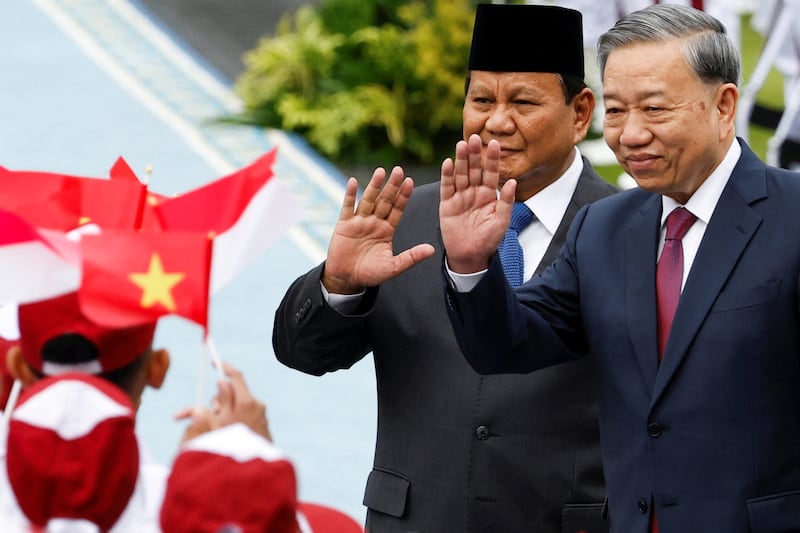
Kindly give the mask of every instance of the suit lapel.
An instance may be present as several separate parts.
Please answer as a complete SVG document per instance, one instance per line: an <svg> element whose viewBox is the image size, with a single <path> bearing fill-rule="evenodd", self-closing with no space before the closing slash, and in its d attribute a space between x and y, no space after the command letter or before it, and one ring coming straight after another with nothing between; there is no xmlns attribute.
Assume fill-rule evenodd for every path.
<svg viewBox="0 0 800 533"><path fill-rule="evenodd" d="M625 253L626 275L625 299L627 323L629 333L644 382L648 391L652 390L658 368L657 361L657 326L655 288L655 269L661 210L660 195L652 195L646 200L634 222L625 229Z"/></svg>
<svg viewBox="0 0 800 533"><path fill-rule="evenodd" d="M742 155L715 209L692 266L680 299L653 392L651 405L655 404L687 354L691 343L728 278L761 222L763 218L750 207L750 203L766 196L765 167L742 142Z"/></svg>
<svg viewBox="0 0 800 533"><path fill-rule="evenodd" d="M570 202L560 223L542 259L536 269L534 275L540 274L555 261L561 248L565 242L570 225L580 208L609 194L606 182L595 172L588 160L584 156L583 161L583 169Z"/></svg>

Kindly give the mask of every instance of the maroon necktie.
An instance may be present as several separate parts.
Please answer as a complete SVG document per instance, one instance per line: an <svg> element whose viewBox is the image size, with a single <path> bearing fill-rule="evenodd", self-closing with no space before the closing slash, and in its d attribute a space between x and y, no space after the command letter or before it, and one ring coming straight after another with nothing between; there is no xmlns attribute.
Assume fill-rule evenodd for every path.
<svg viewBox="0 0 800 533"><path fill-rule="evenodd" d="M680 298L683 273L683 257L682 238L698 218L684 208L680 207L673 210L668 216L666 222L666 234L665 243L657 266L656 279L656 288L658 319L658 358L660 363L670 331L674 315ZM654 508L651 516L650 533L659 533L658 524Z"/></svg>
<svg viewBox="0 0 800 533"><path fill-rule="evenodd" d="M656 289L658 313L658 356L660 361L666 345L675 312L680 298L683 275L683 250L681 240L697 218L682 206L672 211L666 219L666 238L660 259L657 266L656 279Z"/></svg>

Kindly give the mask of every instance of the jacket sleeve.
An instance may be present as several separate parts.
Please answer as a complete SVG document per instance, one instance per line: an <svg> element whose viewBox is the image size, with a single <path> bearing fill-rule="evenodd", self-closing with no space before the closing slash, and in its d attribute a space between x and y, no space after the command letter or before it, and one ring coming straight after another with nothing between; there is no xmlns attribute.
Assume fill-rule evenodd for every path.
<svg viewBox="0 0 800 533"><path fill-rule="evenodd" d="M295 280L286 292L275 314L272 341L276 358L285 365L312 375L321 375L328 372L350 367L372 350L372 343L366 321L366 317L374 304L378 288L368 289L355 315L344 315L335 310L325 300L320 286L324 263Z"/></svg>
<svg viewBox="0 0 800 533"><path fill-rule="evenodd" d="M448 316L461 351L474 370L481 374L526 373L579 358L587 354L588 348L582 326L580 311L580 293L575 254L575 241L586 212L586 207L578 214L557 260L540 276L535 276L515 290L506 282L498 255L494 257L486 273L470 292L459 292L454 288L443 265L442 270Z"/></svg>

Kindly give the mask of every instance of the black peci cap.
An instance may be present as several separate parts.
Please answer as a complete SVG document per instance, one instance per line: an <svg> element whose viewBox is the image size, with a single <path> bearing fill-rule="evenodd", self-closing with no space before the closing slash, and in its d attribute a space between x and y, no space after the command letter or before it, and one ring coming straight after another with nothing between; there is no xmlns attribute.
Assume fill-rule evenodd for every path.
<svg viewBox="0 0 800 533"><path fill-rule="evenodd" d="M478 4L476 13L468 69L497 72L549 72L584 77L584 52L581 13L575 10L553 6L497 4Z"/></svg>

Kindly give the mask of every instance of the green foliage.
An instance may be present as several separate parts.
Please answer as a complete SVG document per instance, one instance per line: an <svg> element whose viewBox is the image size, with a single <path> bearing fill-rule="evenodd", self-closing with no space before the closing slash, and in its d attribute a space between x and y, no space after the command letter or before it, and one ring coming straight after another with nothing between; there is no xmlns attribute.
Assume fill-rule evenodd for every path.
<svg viewBox="0 0 800 533"><path fill-rule="evenodd" d="M251 123L298 132L318 151L338 164L376 164L379 160L407 164L436 164L450 152L461 135L461 113L467 57L470 45L475 2L471 0L326 0L317 8L306 6L282 18L275 36L263 38L255 49L245 54L246 69L234 87L245 106L240 119Z"/></svg>

